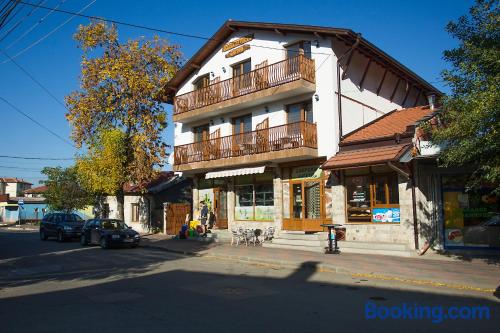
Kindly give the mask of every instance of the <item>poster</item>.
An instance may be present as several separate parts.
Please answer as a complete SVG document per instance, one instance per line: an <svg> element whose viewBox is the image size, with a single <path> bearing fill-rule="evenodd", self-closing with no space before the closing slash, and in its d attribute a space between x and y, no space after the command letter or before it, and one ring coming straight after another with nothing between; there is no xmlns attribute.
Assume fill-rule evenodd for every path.
<svg viewBox="0 0 500 333"><path fill-rule="evenodd" d="M235 207L235 220L253 220L253 206L242 206L240 207Z"/></svg>
<svg viewBox="0 0 500 333"><path fill-rule="evenodd" d="M400 221L400 208L373 208L372 213L372 221L375 222L392 222L399 223Z"/></svg>
<svg viewBox="0 0 500 333"><path fill-rule="evenodd" d="M274 206L256 206L255 209L255 220L264 221L273 221L274 219Z"/></svg>

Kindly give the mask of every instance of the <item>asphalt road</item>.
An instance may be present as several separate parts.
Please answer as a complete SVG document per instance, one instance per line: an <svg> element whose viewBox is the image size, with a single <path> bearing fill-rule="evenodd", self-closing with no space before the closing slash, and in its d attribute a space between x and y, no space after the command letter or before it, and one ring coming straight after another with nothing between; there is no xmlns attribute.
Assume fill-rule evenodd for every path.
<svg viewBox="0 0 500 333"><path fill-rule="evenodd" d="M321 272L308 268L294 270L268 265L254 265L228 260L217 260L204 257L189 257L147 248L102 250L98 247L83 247L77 242L39 241L37 233L6 232L0 228L0 332L256 332L389 332L394 331L417 332L437 331L442 332L493 332L499 328L500 302L492 295L453 290L355 278L348 275ZM486 306L490 314L490 319L471 319L471 306ZM382 317L390 310L397 319L366 319L367 303L370 317L374 306ZM458 307L464 319L443 319L448 307Z"/></svg>

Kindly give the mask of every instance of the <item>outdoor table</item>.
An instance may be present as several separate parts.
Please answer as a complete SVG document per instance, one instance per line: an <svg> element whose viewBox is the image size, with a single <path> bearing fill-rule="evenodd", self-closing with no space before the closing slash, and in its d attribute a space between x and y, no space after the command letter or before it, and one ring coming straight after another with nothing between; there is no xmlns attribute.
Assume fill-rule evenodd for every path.
<svg viewBox="0 0 500 333"><path fill-rule="evenodd" d="M321 224L320 226L328 228L328 250L324 253L332 254L336 254L340 253L337 243L337 239L336 228L343 226L340 224ZM335 242L334 246L333 246L331 237L330 237L332 228L335 232Z"/></svg>

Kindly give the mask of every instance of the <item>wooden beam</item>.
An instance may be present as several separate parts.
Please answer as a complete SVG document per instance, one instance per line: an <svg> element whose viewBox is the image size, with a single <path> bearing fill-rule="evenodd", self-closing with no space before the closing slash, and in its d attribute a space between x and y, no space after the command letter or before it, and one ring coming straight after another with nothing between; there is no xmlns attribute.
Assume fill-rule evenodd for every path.
<svg viewBox="0 0 500 333"><path fill-rule="evenodd" d="M380 92L387 74L388 70L386 67L383 75L376 92L376 93L378 97Z"/></svg>
<svg viewBox="0 0 500 333"><path fill-rule="evenodd" d="M365 80L367 74L370 66L372 62L372 61L370 58L365 68L361 79L359 85L361 91L363 88L363 84Z"/></svg>
<svg viewBox="0 0 500 333"><path fill-rule="evenodd" d="M419 89L418 93L415 100L413 107L416 107L418 103L420 96L422 93L422 89Z"/></svg>
<svg viewBox="0 0 500 333"><path fill-rule="evenodd" d="M200 69L202 67L200 65L193 63L189 65L191 66L191 67L196 69Z"/></svg>
<svg viewBox="0 0 500 333"><path fill-rule="evenodd" d="M401 80L399 77L396 85L392 93L390 98L390 102L393 102L393 100L395 96L396 92Z"/></svg>
<svg viewBox="0 0 500 333"><path fill-rule="evenodd" d="M345 80L347 77L347 72L351 62L352 57L355 52L355 50L352 50L349 55L347 60L345 69L343 73L342 74L342 80Z"/></svg>
<svg viewBox="0 0 500 333"><path fill-rule="evenodd" d="M284 36L286 35L287 34L282 31L276 28L275 27L274 31L279 34L283 36Z"/></svg>
<svg viewBox="0 0 500 333"><path fill-rule="evenodd" d="M401 105L403 108L408 97L410 92L413 87L412 85L408 85L407 88L407 90L404 98L401 104Z"/></svg>
<svg viewBox="0 0 500 333"><path fill-rule="evenodd" d="M319 39L323 39L323 36L318 33L319 32L314 32L314 36Z"/></svg>

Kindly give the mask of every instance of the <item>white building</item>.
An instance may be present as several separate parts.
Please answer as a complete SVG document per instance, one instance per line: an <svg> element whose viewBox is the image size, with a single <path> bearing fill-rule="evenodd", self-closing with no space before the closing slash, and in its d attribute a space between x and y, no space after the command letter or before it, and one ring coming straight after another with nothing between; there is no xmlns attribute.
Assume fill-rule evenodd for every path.
<svg viewBox="0 0 500 333"><path fill-rule="evenodd" d="M32 184L22 179L11 177L0 177L0 195L7 194L11 197L16 197L23 196L24 191L31 188Z"/></svg>
<svg viewBox="0 0 500 333"><path fill-rule="evenodd" d="M281 230L322 231L320 224L333 221L333 208L330 171L322 171L319 167L338 152L340 138L392 110L428 104L426 96L440 94L438 90L403 65L351 30L311 26L227 21L185 65L167 85L165 91L167 101L174 105L175 138L174 169L193 179L193 209L197 210L200 200L206 200L216 213L219 227L263 228L271 225Z"/></svg>

